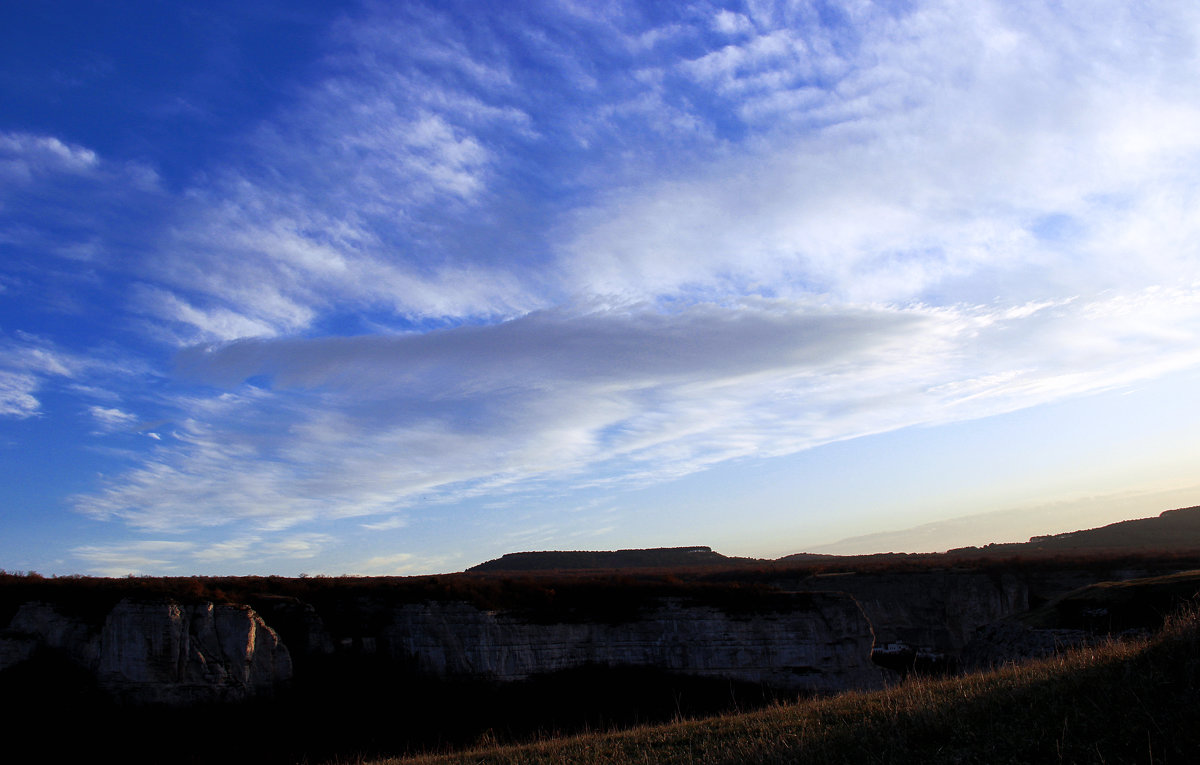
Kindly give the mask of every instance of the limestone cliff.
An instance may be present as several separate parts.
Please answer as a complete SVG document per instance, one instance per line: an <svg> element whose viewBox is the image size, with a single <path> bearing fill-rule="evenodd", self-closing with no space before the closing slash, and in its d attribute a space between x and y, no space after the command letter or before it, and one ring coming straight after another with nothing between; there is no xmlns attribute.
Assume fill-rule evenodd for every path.
<svg viewBox="0 0 1200 765"><path fill-rule="evenodd" d="M781 584L795 590L838 590L856 598L874 629L877 645L900 643L957 657L979 628L1029 608L1031 587L1028 579L1014 574L1000 573L993 574L948 570L898 573L852 574L822 576Z"/></svg>
<svg viewBox="0 0 1200 765"><path fill-rule="evenodd" d="M976 635L1000 652L1021 653L1004 633L979 631L1079 586L1081 581L1126 579L1138 571L1085 569L975 570L947 568L767 579L735 586L609 584L599 588L568 583L555 590L544 579L517 584L510 593L494 580L468 580L483 596L472 600L422 581L423 591L402 590L390 582L371 582L369 586L321 585L310 588L312 600L262 589L243 593L250 605L179 604L166 598L113 600L114 607L81 599L10 600L11 624L0 632L0 671L54 650L85 671L112 697L134 703L183 703L245 699L272 694L292 680L294 659L297 684L311 677L338 677L347 666L411 677L512 681L590 666L629 667L750 683L799 693L880 687L893 675L871 661L895 647L904 662L879 664L901 672L917 669L922 656L952 669Z"/></svg>
<svg viewBox="0 0 1200 765"><path fill-rule="evenodd" d="M1037 605L1099 581L1124 581L1146 576L1149 571L1139 568L1093 566L1076 568L1043 568L1021 571L970 571L951 568L909 572L847 573L778 581L776 586L793 591L836 589L857 599L875 633L873 653L883 666L896 668L895 662L887 661L887 650L897 647L912 659L932 659L926 666L941 669L982 667L984 663L1035 657L1079 641L1069 630L1016 640L1014 631L1003 623Z"/></svg>
<svg viewBox="0 0 1200 765"><path fill-rule="evenodd" d="M168 704L239 700L272 693L292 678L291 657L275 632L248 606L203 604L181 605L170 602L136 602L123 599L110 611L99 630L81 618L67 615L51 604L37 602L21 605L0 642L0 670L36 655L41 649L54 649L94 675L100 687L118 700L135 703Z"/></svg>
<svg viewBox="0 0 1200 765"><path fill-rule="evenodd" d="M760 612L733 612L665 597L635 618L612 621L536 621L519 612L487 610L462 602L433 601L393 605L367 600L348 605L338 621L343 629L331 634L319 613L307 604L279 599L265 607L290 628L284 632L305 658L331 654L370 654L436 677L509 681L591 665L650 668L695 676L736 680L793 691L822 692L882 686L886 674L870 662L872 629L854 599L839 593L805 593L785 598L786 607ZM241 699L272 693L292 677L292 657L276 633L248 606L121 601L108 613L99 629L51 604L36 602L23 604L0 639L0 670L32 656L40 648L58 649L94 675L101 687L118 699L135 703L184 703Z"/></svg>
<svg viewBox="0 0 1200 765"><path fill-rule="evenodd" d="M835 592L804 596L802 605L780 612L732 615L712 606L692 605L669 597L636 620L613 623L598 622L536 623L522 619L519 614L481 610L466 603L433 602L400 606L392 612L391 621L372 642L356 641L413 661L419 670L439 676L478 677L507 681L588 665L647 667L698 676L745 681L793 691L823 692L882 686L885 676L869 659L873 636L868 622L852 598Z"/></svg>

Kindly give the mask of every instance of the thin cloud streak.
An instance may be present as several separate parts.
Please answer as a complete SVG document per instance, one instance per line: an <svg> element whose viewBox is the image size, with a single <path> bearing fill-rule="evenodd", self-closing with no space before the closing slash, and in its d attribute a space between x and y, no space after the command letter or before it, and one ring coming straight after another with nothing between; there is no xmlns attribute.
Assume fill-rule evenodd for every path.
<svg viewBox="0 0 1200 765"><path fill-rule="evenodd" d="M41 404L37 396L42 388L53 381L78 379L98 368L109 366L105 361L85 357L63 351L44 339L18 332L13 338L0 337L0 416L21 419L40 415Z"/></svg>
<svg viewBox="0 0 1200 765"><path fill-rule="evenodd" d="M233 568L247 570L264 560L307 560L317 556L334 541L331 537L322 533L289 534L272 540L259 535L238 536L217 542L202 542L163 540L146 540L79 546L72 549L71 554L87 564L92 574L102 576L144 575L156 571L169 571L176 574L190 573L199 570L229 570Z"/></svg>

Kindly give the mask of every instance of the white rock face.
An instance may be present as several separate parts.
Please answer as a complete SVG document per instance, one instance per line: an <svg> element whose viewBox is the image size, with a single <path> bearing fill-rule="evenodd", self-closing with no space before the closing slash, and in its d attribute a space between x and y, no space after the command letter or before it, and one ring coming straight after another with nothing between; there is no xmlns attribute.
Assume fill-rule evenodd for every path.
<svg viewBox="0 0 1200 765"><path fill-rule="evenodd" d="M102 634L98 676L102 685L139 698L161 696L156 700L171 703L240 698L270 693L278 684L292 678L291 658L276 634L248 606L207 604L184 606L168 603L134 603L123 600L108 616Z"/></svg>
<svg viewBox="0 0 1200 765"><path fill-rule="evenodd" d="M38 645L63 650L76 663L94 673L101 687L120 700L136 703L179 704L213 701L233 701L272 693L293 676L290 655L274 631L248 606L203 604L186 606L167 602L138 603L123 599L108 615L99 631L45 603L23 604L6 631L7 641L22 648L9 657L18 661L31 656ZM6 667L0 654L0 669Z"/></svg>
<svg viewBox="0 0 1200 765"><path fill-rule="evenodd" d="M413 659L420 670L439 676L481 677L505 681L592 664L655 668L686 674L761 683L788 690L822 692L883 686L884 672L869 661L873 636L869 625L853 598L840 594L816 593L803 596L810 605L793 611L747 614L743 619L709 606L687 605L676 599L667 599L640 619L623 623L579 622L543 624L525 621L515 614L482 610L465 603L433 602L400 606L381 638L394 656Z"/></svg>
<svg viewBox="0 0 1200 765"><path fill-rule="evenodd" d="M733 679L797 691L825 692L882 686L885 674L868 660L874 634L854 599L841 593L806 593L796 596L793 609L737 614L668 597L638 618L623 622L581 621L546 623L530 621L517 613L489 611L461 602L428 602L391 607L367 620L383 626L362 635L338 635L339 643L367 653L384 652L435 676L484 678L507 681L588 665L645 667L698 676ZM93 672L102 686L117 698L136 703L183 703L242 699L271 693L292 678L291 656L276 633L248 606L184 605L123 600L108 615L99 629L42 602L23 605L0 641L0 669L28 657L40 645L64 650L75 662Z"/></svg>

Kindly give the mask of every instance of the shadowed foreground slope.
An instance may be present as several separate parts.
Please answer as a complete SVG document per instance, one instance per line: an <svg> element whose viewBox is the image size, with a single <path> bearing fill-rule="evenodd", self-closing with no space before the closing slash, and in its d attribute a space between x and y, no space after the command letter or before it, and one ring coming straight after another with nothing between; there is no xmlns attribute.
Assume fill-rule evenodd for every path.
<svg viewBox="0 0 1200 765"><path fill-rule="evenodd" d="M1186 615L1170 619L1161 632L1153 637L1076 650L1065 655L984 674L909 682L886 691L850 694L747 713L611 733L572 737L524 746L475 750L450 756L378 761L375 765L447 765L451 763L585 763L593 765L672 763L1190 763L1200 749L1200 615L1194 607Z"/></svg>

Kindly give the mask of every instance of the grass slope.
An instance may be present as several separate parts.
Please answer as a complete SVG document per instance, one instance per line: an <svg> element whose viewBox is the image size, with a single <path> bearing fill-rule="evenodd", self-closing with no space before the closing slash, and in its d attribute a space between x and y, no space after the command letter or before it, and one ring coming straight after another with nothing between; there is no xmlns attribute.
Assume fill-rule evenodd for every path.
<svg viewBox="0 0 1200 765"><path fill-rule="evenodd" d="M1159 634L1147 639L1088 648L1058 657L987 673L936 680L915 680L885 691L849 694L747 713L631 730L555 739L522 746L486 748L450 755L376 761L374 765L409 765L573 763L595 765L686 763L1193 763L1200 752L1200 614L1195 611L1170 620Z"/></svg>

